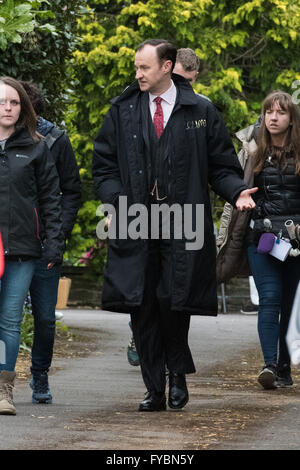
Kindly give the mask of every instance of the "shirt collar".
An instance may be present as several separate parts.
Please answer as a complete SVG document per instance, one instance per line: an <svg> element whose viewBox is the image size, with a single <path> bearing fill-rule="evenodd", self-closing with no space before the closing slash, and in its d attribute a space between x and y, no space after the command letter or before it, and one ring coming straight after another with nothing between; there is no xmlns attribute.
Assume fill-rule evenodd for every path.
<svg viewBox="0 0 300 470"><path fill-rule="evenodd" d="M159 96L170 105L174 104L176 100L176 96L177 92L176 87L173 81L172 79L170 88L160 95ZM154 95L149 92L149 98L150 102L154 101L154 100L157 96L158 95Z"/></svg>

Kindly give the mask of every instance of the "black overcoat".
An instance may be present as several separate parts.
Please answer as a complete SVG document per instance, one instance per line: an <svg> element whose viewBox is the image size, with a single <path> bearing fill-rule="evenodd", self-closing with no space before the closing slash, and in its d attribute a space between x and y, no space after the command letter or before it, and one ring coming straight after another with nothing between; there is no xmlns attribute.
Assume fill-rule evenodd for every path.
<svg viewBox="0 0 300 470"><path fill-rule="evenodd" d="M186 238L172 240L172 310L192 314L216 316L217 311L216 256L214 230L210 205L209 186L224 199L234 204L240 192L248 187L243 180L243 171L240 165L230 137L218 112L212 103L194 93L189 83L174 73L172 77L177 89L177 100L168 124L171 135L172 148L169 156L170 186L168 204L202 204L204 208L204 246L198 250L186 250ZM138 84L134 82L119 97L114 100L95 141L93 159L93 173L97 194L102 203L108 203L117 206L119 195L127 195L129 203L145 203L148 196L148 165L145 160L145 142L148 138L142 126L141 103L143 99L148 99L148 94L140 91ZM103 287L102 306L105 310L130 313L136 307L140 306L143 297L148 248L148 240L117 239L109 241L108 258Z"/></svg>

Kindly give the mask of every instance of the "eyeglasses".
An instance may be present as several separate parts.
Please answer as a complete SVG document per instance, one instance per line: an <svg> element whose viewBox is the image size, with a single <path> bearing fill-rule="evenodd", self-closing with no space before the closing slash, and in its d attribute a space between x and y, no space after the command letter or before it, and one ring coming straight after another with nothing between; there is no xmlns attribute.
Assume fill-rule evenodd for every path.
<svg viewBox="0 0 300 470"><path fill-rule="evenodd" d="M3 106L7 104L5 103L9 103L12 107L16 107L16 106L20 105L20 101L14 100L7 100L3 98L0 98L0 106Z"/></svg>

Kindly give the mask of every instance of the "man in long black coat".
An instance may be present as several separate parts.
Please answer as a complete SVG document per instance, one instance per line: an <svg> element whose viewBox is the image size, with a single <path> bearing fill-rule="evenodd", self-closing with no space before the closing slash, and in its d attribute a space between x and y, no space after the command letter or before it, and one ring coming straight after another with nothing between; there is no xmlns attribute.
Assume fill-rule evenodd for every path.
<svg viewBox="0 0 300 470"><path fill-rule="evenodd" d="M188 333L191 314L217 316L216 254L209 195L209 183L213 190L240 210L248 210L255 206L250 194L256 189L248 189L243 180L243 173L234 150L231 140L217 111L212 103L194 93L188 81L172 72L176 59L176 48L164 40L149 40L139 46L135 57L136 79L113 103L95 141L93 160L93 175L98 196L103 203L115 208L117 231L116 236L109 239L108 260L103 289L102 306L107 310L131 314L133 332L147 394L139 407L139 411L158 411L166 409L165 380L165 364L169 371L169 389L168 404L170 408L180 409L189 401L185 374L196 372L188 343ZM124 229L121 225L125 215L123 199L126 195L127 208L139 203L148 209L149 236L136 237L124 236ZM172 214L169 236L165 235L163 222L154 220L152 209L157 205L171 208L174 204L190 215L182 218L182 224L190 223L190 231L184 226L180 238ZM192 233L197 234L197 227L202 229L202 243L190 243ZM158 235L150 231L157 222ZM127 225L133 218L128 217Z"/></svg>

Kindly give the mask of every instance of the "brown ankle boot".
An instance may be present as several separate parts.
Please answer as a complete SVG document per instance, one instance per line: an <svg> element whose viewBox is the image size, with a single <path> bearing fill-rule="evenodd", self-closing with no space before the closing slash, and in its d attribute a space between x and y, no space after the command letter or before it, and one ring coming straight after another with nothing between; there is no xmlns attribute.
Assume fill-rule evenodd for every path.
<svg viewBox="0 0 300 470"><path fill-rule="evenodd" d="M16 415L16 410L13 401L13 390L16 374L15 372L2 370L0 373L0 414Z"/></svg>

